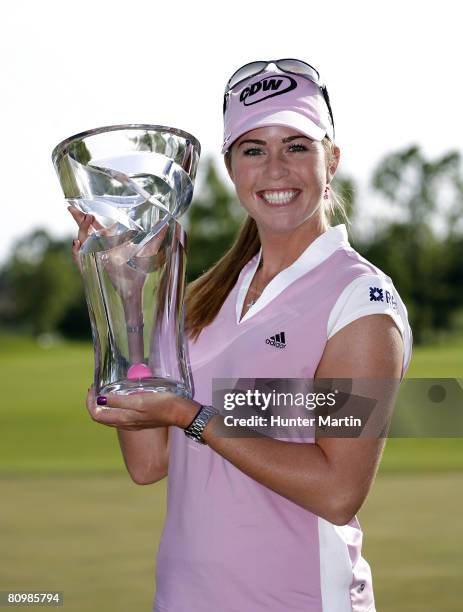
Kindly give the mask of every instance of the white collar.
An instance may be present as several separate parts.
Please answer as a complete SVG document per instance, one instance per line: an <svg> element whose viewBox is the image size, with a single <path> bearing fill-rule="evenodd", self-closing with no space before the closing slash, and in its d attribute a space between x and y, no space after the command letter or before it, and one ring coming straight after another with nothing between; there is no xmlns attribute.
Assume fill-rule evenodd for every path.
<svg viewBox="0 0 463 612"><path fill-rule="evenodd" d="M262 255L262 247L248 264L249 268L242 277L240 287L238 291L236 306L236 319L238 324L245 322L261 310L291 284L321 263L343 244L349 245L346 227L343 223L338 225L331 227L313 241L299 257L296 261L276 275L265 288L255 304L251 306L240 321L241 314L245 298L252 280L257 269Z"/></svg>

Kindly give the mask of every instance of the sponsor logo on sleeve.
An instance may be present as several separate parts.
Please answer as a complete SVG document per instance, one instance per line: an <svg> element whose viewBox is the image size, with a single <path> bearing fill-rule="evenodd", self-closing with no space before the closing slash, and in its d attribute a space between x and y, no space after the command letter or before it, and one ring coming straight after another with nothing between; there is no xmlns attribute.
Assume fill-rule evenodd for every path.
<svg viewBox="0 0 463 612"><path fill-rule="evenodd" d="M369 287L369 295L370 301L379 302L377 301L385 302L395 311L399 310L398 309L397 303L393 293L387 290L383 290L382 288L374 287Z"/></svg>
<svg viewBox="0 0 463 612"><path fill-rule="evenodd" d="M398 310L397 303L394 297L393 293L386 290L385 295L386 293L386 302L391 306L393 310L397 311Z"/></svg>
<svg viewBox="0 0 463 612"><path fill-rule="evenodd" d="M376 287L370 287L370 301L384 301L383 290L383 289Z"/></svg>

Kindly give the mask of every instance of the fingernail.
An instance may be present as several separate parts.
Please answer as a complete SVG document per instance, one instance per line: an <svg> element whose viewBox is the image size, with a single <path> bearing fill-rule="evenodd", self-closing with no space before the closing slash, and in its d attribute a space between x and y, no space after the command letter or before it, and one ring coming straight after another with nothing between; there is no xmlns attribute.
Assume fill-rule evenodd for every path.
<svg viewBox="0 0 463 612"><path fill-rule="evenodd" d="M96 401L98 405L103 406L107 404L107 397L103 396L98 396Z"/></svg>

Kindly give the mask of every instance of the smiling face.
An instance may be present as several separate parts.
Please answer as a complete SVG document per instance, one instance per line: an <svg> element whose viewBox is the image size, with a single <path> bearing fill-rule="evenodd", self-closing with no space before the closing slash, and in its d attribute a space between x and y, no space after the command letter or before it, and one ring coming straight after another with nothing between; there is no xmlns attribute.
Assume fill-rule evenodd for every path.
<svg viewBox="0 0 463 612"><path fill-rule="evenodd" d="M255 219L260 232L279 234L304 229L308 226L324 229L326 224L322 206L314 213L318 205L322 203L325 189L335 172L339 155L339 148L335 148L335 160L327 167L325 149L322 142L312 140L291 128L280 126L269 126L252 130L243 135L233 144L230 156L226 156L226 164L230 177L234 183L239 200L250 216Z"/></svg>

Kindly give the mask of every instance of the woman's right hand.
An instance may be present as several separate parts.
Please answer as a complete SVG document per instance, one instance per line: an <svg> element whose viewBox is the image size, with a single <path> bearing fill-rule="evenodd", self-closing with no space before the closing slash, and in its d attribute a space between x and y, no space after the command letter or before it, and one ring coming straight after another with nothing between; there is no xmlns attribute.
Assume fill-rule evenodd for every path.
<svg viewBox="0 0 463 612"><path fill-rule="evenodd" d="M72 256L75 263L81 272L81 265L78 253L83 244L92 230L92 228L97 230L102 229L102 226L96 221L94 216L90 214L85 214L73 206L69 206L68 210L78 226L78 234L77 238L73 240L72 247Z"/></svg>

